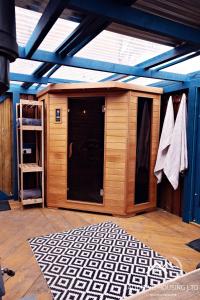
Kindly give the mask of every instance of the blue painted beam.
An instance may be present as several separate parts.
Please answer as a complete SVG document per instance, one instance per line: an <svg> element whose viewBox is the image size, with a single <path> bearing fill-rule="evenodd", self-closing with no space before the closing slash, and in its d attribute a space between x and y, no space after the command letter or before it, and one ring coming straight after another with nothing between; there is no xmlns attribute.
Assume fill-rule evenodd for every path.
<svg viewBox="0 0 200 300"><path fill-rule="evenodd" d="M192 45L188 44L184 44L176 47L163 53L145 61L140 63L135 66L140 67L142 67L146 69L152 68L156 66L167 62L180 57L182 56L198 50L197 46Z"/></svg>
<svg viewBox="0 0 200 300"><path fill-rule="evenodd" d="M174 84L172 81L168 81L164 80L164 81L157 82L157 83L150 84L147 86L160 87L166 87L166 86Z"/></svg>
<svg viewBox="0 0 200 300"><path fill-rule="evenodd" d="M191 54L183 57L181 57L175 60L168 62L170 63L163 64L160 66L155 67L154 70L159 71L163 69L167 68L180 63L188 60L200 55L200 51L198 51L196 52ZM187 80L189 80L193 77L200 75L200 71L197 72L189 73L185 76L187 76ZM127 78L129 79L122 81L124 82L128 82L136 79L140 77L130 77L132 78Z"/></svg>
<svg viewBox="0 0 200 300"><path fill-rule="evenodd" d="M51 75L57 71L60 67L59 65L56 65L51 69L50 70L46 75L46 77L50 78ZM25 88L29 88L31 85L31 84L26 82L25 84L24 82L22 86ZM40 84L38 84L37 88L41 87L40 86ZM39 78L43 77L42 76L42 72L40 76ZM42 64L45 65L45 64L46 63ZM33 74L34 76L34 73Z"/></svg>
<svg viewBox="0 0 200 300"><path fill-rule="evenodd" d="M38 47L41 43L56 21L59 17L66 6L67 2L67 0L63 1L64 0L50 0L48 3L46 8L34 30L29 39L26 45L25 51L26 55L26 56L30 58L34 52Z"/></svg>
<svg viewBox="0 0 200 300"><path fill-rule="evenodd" d="M14 93L25 94L34 95L38 93L38 90L34 88L25 89L20 86L20 84L10 84L10 87L8 91L6 92L10 93Z"/></svg>
<svg viewBox="0 0 200 300"><path fill-rule="evenodd" d="M121 79L127 76L125 75L114 74L112 75L107 77L100 80L99 82L112 81L116 81Z"/></svg>
<svg viewBox="0 0 200 300"><path fill-rule="evenodd" d="M93 39L111 23L105 18L99 17L91 15L87 15L82 21L79 25L66 39L55 51L55 53L63 57L67 55L72 56L76 54L76 53ZM60 66L58 65L53 68L53 64L43 64L32 74L39 77L43 76L47 71L50 71L47 76L50 77ZM123 5L129 6L138 0L122 0ZM23 87L27 88L31 86L31 84L24 83Z"/></svg>
<svg viewBox="0 0 200 300"><path fill-rule="evenodd" d="M189 89L188 100L188 119L189 121L187 125L187 134L188 156L188 163L189 167L184 177L184 181L183 202L183 219L185 222L189 222L193 220L194 216L194 210L193 212L194 207L195 195L195 185L196 177L195 179L196 172L195 174L196 166L196 152L197 144L196 146L197 127L198 113L198 109L197 88L195 87L190 87Z"/></svg>
<svg viewBox="0 0 200 300"><path fill-rule="evenodd" d="M194 80L182 82L174 83L168 84L170 83L166 83L166 85L163 85L162 88L164 89L164 93L168 93L176 91L181 90L187 89L191 87L197 87L199 86L200 88L200 79L194 79ZM155 87L159 86L157 84L154 84L150 86L155 86Z"/></svg>
<svg viewBox="0 0 200 300"><path fill-rule="evenodd" d="M148 13L132 7L127 7L115 1L109 0L71 0L68 2L67 0L67 7L79 10L88 14L89 13L108 18L108 20L124 25L129 27L136 28L155 33L162 35L169 36L175 38L179 41L186 41L200 46L200 30L191 27L186 25L163 18L159 16Z"/></svg>
<svg viewBox="0 0 200 300"><path fill-rule="evenodd" d="M126 83L136 79L140 77L137 76L133 76L133 77L128 78L122 81L125 82L126 82Z"/></svg>
<svg viewBox="0 0 200 300"><path fill-rule="evenodd" d="M145 70L142 68L128 66L126 65L116 64L89 59L77 57L66 57L62 58L54 53L46 51L41 50L37 50L32 57L33 60L47 62L51 62L58 65L62 65L80 68L95 70L99 71L129 75L151 78L163 79L175 81L186 81L186 76L181 74L172 73L160 71L149 70ZM19 47L19 58L26 59L25 53L24 52L24 48Z"/></svg>
<svg viewBox="0 0 200 300"><path fill-rule="evenodd" d="M53 66L53 68L47 73L47 77L49 77L53 75L60 67L60 65L57 65Z"/></svg>
<svg viewBox="0 0 200 300"><path fill-rule="evenodd" d="M176 91L183 90L186 88L190 88L189 87L188 81L186 84L179 83L177 84L173 84L167 85L162 87L164 92L164 93L168 93Z"/></svg>
<svg viewBox="0 0 200 300"><path fill-rule="evenodd" d="M146 70L156 66L167 62L185 55L197 50L197 47L187 44L183 44L185 45L178 46L161 54L154 57L136 65L133 66L143 68ZM124 82L128 82L135 79L136 79L140 77L133 77L131 78L126 79L128 80L124 80ZM116 73L116 79L118 75ZM113 75L113 78L115 78L115 75Z"/></svg>
<svg viewBox="0 0 200 300"><path fill-rule="evenodd" d="M63 57L67 55L72 56L74 55L87 44L93 39L101 32L110 24L107 19L100 17L94 16L90 16L89 14L80 24L67 38L57 49L55 52Z"/></svg>
<svg viewBox="0 0 200 300"><path fill-rule="evenodd" d="M188 60L200 55L200 51L198 51L196 52L191 54L185 57L181 57L166 64L159 66L158 66L155 68L153 69L156 70L158 71L169 67L180 63Z"/></svg>
<svg viewBox="0 0 200 300"><path fill-rule="evenodd" d="M197 107L196 112L197 110L196 125L196 130L194 134L194 141L195 151L194 155L192 152L191 157L192 155L191 160L193 160L194 171L193 174L193 181L191 177L191 180L193 184L193 190L191 194L193 195L193 198L191 198L190 204L192 215L192 221L196 223L200 224L200 187L199 183L200 173L199 163L200 151L200 88L199 88L197 89L196 90L196 99ZM189 196L186 192L185 198ZM192 100L195 101L195 99ZM186 209L188 208L187 206Z"/></svg>
<svg viewBox="0 0 200 300"><path fill-rule="evenodd" d="M29 75L17 73L10 73L10 80L14 81L34 83L46 84L51 83L55 84L58 83L79 83L83 81L68 80L68 79L55 78L43 77L38 78L38 77L33 75Z"/></svg>
<svg viewBox="0 0 200 300"><path fill-rule="evenodd" d="M170 62L163 65L163 63L163 61L161 66L159 66L155 67L154 70L158 71L166 68L177 64L200 55L200 51L198 51L194 53L185 57L181 57L176 59L177 60L169 61L169 58L168 61ZM160 64L162 60L158 60L156 56L152 62L152 59L145 61L144 62L134 66L137 67L144 67L145 69L149 69L149 66L154 67L154 65L159 63ZM125 80L122 82L128 82L136 79L140 77L136 76L134 77L132 77ZM182 54L184 49L184 48L181 47L181 51L179 53L179 57L181 52ZM163 57L164 59L165 55L163 54L162 54L157 57ZM115 75L117 79L118 74L114 74L113 77L115 80ZM190 49L190 50L193 48L189 47L186 47L185 50ZM169 50L171 51L167 51L166 53L170 52L173 53L173 51ZM198 73L196 72L192 75L196 75ZM171 59L175 59L171 56ZM188 73L187 76L189 75ZM184 55L186 55L185 53ZM153 62L154 60L154 64ZM113 80L112 78L111 80Z"/></svg>
<svg viewBox="0 0 200 300"><path fill-rule="evenodd" d="M191 79L196 78L200 76L200 70L198 71L192 72L187 74L187 80L193 80Z"/></svg>
<svg viewBox="0 0 200 300"><path fill-rule="evenodd" d="M65 55L71 56L75 55L77 52L87 44L109 25L109 23L106 19L93 16L86 16L83 20L74 30L64 41L55 51L55 54L59 55L62 57L67 56ZM42 76L49 71L50 71L50 75L47 76L51 76L60 66L58 65L54 67L54 63L43 63L43 64L39 66L33 74L34 75L40 77ZM31 86L30 82L29 84L25 83L23 87L27 88Z"/></svg>
<svg viewBox="0 0 200 300"><path fill-rule="evenodd" d="M6 94L2 95L0 97L0 103L4 102L8 97L8 95Z"/></svg>

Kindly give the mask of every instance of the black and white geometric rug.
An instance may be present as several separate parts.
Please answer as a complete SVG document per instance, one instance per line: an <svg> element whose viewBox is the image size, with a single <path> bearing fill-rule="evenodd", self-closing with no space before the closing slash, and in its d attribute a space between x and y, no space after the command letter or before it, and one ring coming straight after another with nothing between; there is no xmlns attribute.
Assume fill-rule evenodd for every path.
<svg viewBox="0 0 200 300"><path fill-rule="evenodd" d="M117 225L111 222L107 222L74 229L65 232L50 234L45 236L33 238L29 240L30 245L43 274L52 293L54 299L77 300L120 300L130 295L149 288L155 285L184 274L182 270L174 265L166 259L127 233Z"/></svg>

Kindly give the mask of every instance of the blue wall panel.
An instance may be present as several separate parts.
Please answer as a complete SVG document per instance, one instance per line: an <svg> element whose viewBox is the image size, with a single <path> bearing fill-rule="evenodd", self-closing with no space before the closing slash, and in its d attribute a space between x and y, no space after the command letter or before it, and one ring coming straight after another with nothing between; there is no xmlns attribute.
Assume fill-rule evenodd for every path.
<svg viewBox="0 0 200 300"><path fill-rule="evenodd" d="M195 168L194 173L194 186L193 205L193 221L200 224L200 89L199 87L196 91L197 106L196 123L196 131L194 139L195 145L195 149L194 164Z"/></svg>
<svg viewBox="0 0 200 300"><path fill-rule="evenodd" d="M196 174L198 167L199 158L197 156L197 152L198 144L200 144L200 135L198 139L197 137L198 117L199 106L198 99L197 87L189 87L188 102L188 121L187 130L188 152L188 170L185 175L184 180L184 185L183 208L183 219L186 223L194 220L194 212L195 202L198 200L196 194L195 196L196 182L197 181Z"/></svg>

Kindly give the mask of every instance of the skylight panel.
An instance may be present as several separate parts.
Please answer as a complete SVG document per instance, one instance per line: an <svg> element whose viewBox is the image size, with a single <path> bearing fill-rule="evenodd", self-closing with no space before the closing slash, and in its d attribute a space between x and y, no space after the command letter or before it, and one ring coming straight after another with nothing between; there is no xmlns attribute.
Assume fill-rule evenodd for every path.
<svg viewBox="0 0 200 300"><path fill-rule="evenodd" d="M41 63L39 62L34 61L30 60L17 59L16 61L10 64L10 72L18 73L22 74L26 74L31 75L37 68Z"/></svg>
<svg viewBox="0 0 200 300"><path fill-rule="evenodd" d="M127 82L128 83L136 84L145 86L156 83L160 82L161 80L151 78L147 78L142 77L138 78L134 80Z"/></svg>
<svg viewBox="0 0 200 300"><path fill-rule="evenodd" d="M198 56L193 58L180 63L169 67L164 69L161 70L164 71L175 73L186 74L197 71L200 71L200 56Z"/></svg>
<svg viewBox="0 0 200 300"><path fill-rule="evenodd" d="M38 48L39 49L50 51L55 51L59 46L73 31L79 24L74 22L59 18L54 25Z"/></svg>
<svg viewBox="0 0 200 300"><path fill-rule="evenodd" d="M99 71L96 71L85 69L76 68L72 67L62 66L52 75L52 77L57 78L67 79L71 80L89 82L96 82L110 75L112 75L112 73L103 72Z"/></svg>
<svg viewBox="0 0 200 300"><path fill-rule="evenodd" d="M190 53L189 53L180 57L173 59L168 62L164 62L164 63L158 65L157 67L157 65L154 67L150 69L156 69L162 67L163 67L169 63L174 63L180 59L186 58L191 55L195 53L196 52L192 52Z"/></svg>
<svg viewBox="0 0 200 300"><path fill-rule="evenodd" d="M132 65L132 66L151 58L173 48L167 46L158 44L124 35L104 30L94 39L87 45L76 54L76 56L83 57L87 57L98 60L128 65Z"/></svg>
<svg viewBox="0 0 200 300"><path fill-rule="evenodd" d="M17 41L20 46L25 46L34 30L41 16L41 13L40 13L30 10L18 7L16 7L16 23L17 37ZM59 18L51 29L38 48L39 49L50 51L54 51L67 37L79 24L74 22Z"/></svg>
<svg viewBox="0 0 200 300"><path fill-rule="evenodd" d="M41 13L40 13L26 9L19 7L15 7L16 17L16 25L17 39L17 43L21 46L25 46L31 35L41 16Z"/></svg>

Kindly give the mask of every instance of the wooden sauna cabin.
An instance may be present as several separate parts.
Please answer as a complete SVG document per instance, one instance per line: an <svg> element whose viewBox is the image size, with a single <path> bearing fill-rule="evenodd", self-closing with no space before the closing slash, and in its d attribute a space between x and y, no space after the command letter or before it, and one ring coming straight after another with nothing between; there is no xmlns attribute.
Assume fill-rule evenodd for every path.
<svg viewBox="0 0 200 300"><path fill-rule="evenodd" d="M160 110L160 96L162 92L161 88L146 87L118 82L100 83L62 84L51 85L38 94L38 101L44 101L45 121L45 161L46 203L48 207L64 208L98 212L126 216L140 212L150 210L156 207L156 194L157 186L153 171L155 163L159 138Z"/></svg>

